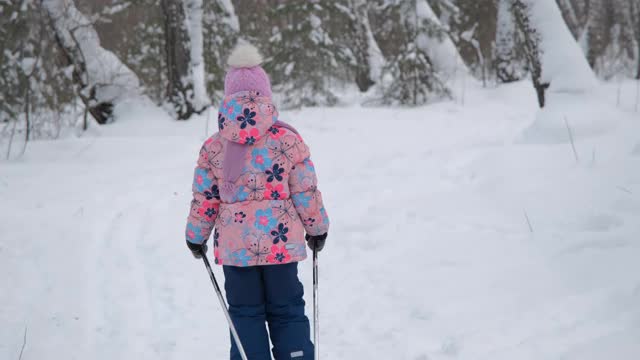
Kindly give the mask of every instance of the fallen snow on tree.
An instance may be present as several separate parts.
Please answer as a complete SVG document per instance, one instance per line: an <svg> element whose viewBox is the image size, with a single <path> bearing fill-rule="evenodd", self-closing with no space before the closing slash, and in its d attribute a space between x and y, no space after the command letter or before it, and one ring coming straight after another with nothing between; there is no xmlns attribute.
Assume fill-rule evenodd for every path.
<svg viewBox="0 0 640 360"><path fill-rule="evenodd" d="M429 56L439 74L446 80L454 81L461 76L470 77L469 70L464 62L451 38L445 33L440 36L430 36L422 31L417 40L417 43ZM419 22L423 19L435 24L441 25L440 21L426 0L418 0L416 3L416 17Z"/></svg>
<svg viewBox="0 0 640 360"><path fill-rule="evenodd" d="M80 50L79 54L86 65L86 72L81 75L87 85L85 91L95 87L96 93L96 101L101 102L112 103L125 98L140 94L139 80L133 71L120 61L115 54L101 47L99 37L90 20L79 11L71 1L53 0L44 0L43 5L50 15L57 35L65 48Z"/></svg>
<svg viewBox="0 0 640 360"><path fill-rule="evenodd" d="M542 83L551 83L549 92L572 92L589 90L597 86L597 80L580 47L571 34L564 20L555 0L527 0L531 11L532 22L542 38L540 46L542 53Z"/></svg>

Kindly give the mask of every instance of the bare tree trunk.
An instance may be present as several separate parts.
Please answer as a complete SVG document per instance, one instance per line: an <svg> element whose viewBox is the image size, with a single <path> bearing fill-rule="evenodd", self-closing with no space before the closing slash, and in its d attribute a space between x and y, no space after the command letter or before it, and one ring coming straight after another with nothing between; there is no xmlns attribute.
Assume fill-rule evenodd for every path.
<svg viewBox="0 0 640 360"><path fill-rule="evenodd" d="M639 8L637 9L635 14L636 18L635 21L637 22L636 27L636 33L637 53L637 60L636 58L637 65L637 69L636 80L640 80L640 5L638 5Z"/></svg>
<svg viewBox="0 0 640 360"><path fill-rule="evenodd" d="M637 72L636 79L639 80L640 80L640 41L639 39L638 43L637 66Z"/></svg>
<svg viewBox="0 0 640 360"><path fill-rule="evenodd" d="M30 88L29 79L27 79L27 85L25 91L25 103L24 107L25 115L25 147L28 140L29 142L30 136L30 130L31 126L30 121L30 105L31 107L30 100L31 94Z"/></svg>
<svg viewBox="0 0 640 360"><path fill-rule="evenodd" d="M365 0L353 0L348 2L352 8L356 18L354 26L356 27L356 33L359 38L353 42L356 48L354 52L357 58L357 67L355 77L355 81L360 91L365 92L379 80L381 68L384 61L379 47L373 35L368 14L369 10L369 6Z"/></svg>
<svg viewBox="0 0 640 360"><path fill-rule="evenodd" d="M7 160L10 159L10 155L12 146L13 144L13 140L15 135L17 123L17 120L14 120L12 129L8 144L6 158Z"/></svg>
<svg viewBox="0 0 640 360"><path fill-rule="evenodd" d="M550 85L541 81L542 69L540 47L540 37L534 26L531 24L530 13L531 9L529 8L528 4L521 0L514 0L511 7L514 17L516 25L521 35L529 69L537 96L539 107L544 108L546 101L545 94Z"/></svg>
<svg viewBox="0 0 640 360"><path fill-rule="evenodd" d="M165 49L166 53L167 73L168 82L167 87L167 99L173 106L177 120L187 120L191 115L195 113L193 78L191 75L190 58L190 45L188 31L185 27L185 13L182 1L178 0L161 0L162 9L164 14Z"/></svg>

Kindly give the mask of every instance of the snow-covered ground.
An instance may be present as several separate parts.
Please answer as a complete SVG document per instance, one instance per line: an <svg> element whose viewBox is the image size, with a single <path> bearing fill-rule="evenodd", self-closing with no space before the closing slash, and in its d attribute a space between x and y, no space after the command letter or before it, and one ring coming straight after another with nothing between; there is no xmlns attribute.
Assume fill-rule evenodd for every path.
<svg viewBox="0 0 640 360"><path fill-rule="evenodd" d="M511 359L601 359L632 360L640 358L640 114L633 113L634 83L624 84L620 107L616 109L616 84L608 85L579 101L567 102L568 120L574 132L578 163L567 136L563 141L558 129L567 129L562 118L556 128L545 126L566 107L551 100L550 111L538 116L532 89L527 81L494 89L468 91L464 105L449 101L415 109L393 109L352 107L304 109L283 114L283 118L298 127L311 147L333 225L326 249L320 256L321 348L323 359ZM134 102L118 108L118 122L79 138L31 143L25 157L0 164L0 359L17 359L27 327L24 359L226 359L229 343L227 326L201 262L194 261L185 246L183 231L189 203L192 171L205 131L205 119L214 127L215 113L187 123L174 122L154 106ZM310 311L311 263L301 265ZM536 120L535 129L555 132L551 142L529 127Z"/></svg>

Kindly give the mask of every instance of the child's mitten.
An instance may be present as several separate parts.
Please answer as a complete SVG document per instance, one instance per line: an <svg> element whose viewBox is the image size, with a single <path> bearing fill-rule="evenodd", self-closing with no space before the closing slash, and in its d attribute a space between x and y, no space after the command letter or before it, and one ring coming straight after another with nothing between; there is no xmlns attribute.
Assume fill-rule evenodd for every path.
<svg viewBox="0 0 640 360"><path fill-rule="evenodd" d="M207 252L207 247L206 243L198 244L187 241L186 240L187 245L192 252L192 255L197 259L201 259L203 254Z"/></svg>
<svg viewBox="0 0 640 360"><path fill-rule="evenodd" d="M308 234L305 235L307 242L307 243L310 249L314 250L315 249L319 252L322 250L325 244L326 238L327 240L328 233L325 233L325 234L313 236Z"/></svg>

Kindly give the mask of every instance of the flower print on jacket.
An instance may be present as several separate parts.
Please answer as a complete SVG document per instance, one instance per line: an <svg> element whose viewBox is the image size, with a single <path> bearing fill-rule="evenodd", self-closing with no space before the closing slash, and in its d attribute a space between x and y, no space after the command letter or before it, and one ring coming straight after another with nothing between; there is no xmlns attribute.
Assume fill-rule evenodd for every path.
<svg viewBox="0 0 640 360"><path fill-rule="evenodd" d="M250 108L250 109L254 110L258 107L260 94L256 91L248 91L239 97L239 102L246 107Z"/></svg>
<svg viewBox="0 0 640 360"><path fill-rule="evenodd" d="M273 169L267 170L265 172L267 176L267 182L273 182L274 180L281 181L283 180L283 174L285 170L284 168L280 167L280 165L278 164L274 164L272 168Z"/></svg>
<svg viewBox="0 0 640 360"><path fill-rule="evenodd" d="M223 147L222 142L216 141L211 143L207 148L206 152L207 154L206 158L207 162L206 163L213 169L222 169L223 165L223 159L221 155L223 151Z"/></svg>
<svg viewBox="0 0 640 360"><path fill-rule="evenodd" d="M187 240L192 243L198 244L202 244L204 242L204 238L202 235L201 230L202 229L190 223L187 224L186 236Z"/></svg>
<svg viewBox="0 0 640 360"><path fill-rule="evenodd" d="M260 139L260 134L258 129L254 128L253 127L250 131L242 130L239 132L239 136L243 144L250 145L252 145Z"/></svg>
<svg viewBox="0 0 640 360"><path fill-rule="evenodd" d="M240 124L240 129L245 129L248 125L252 125L252 126L256 125L256 120L253 118L257 115L255 111L250 111L252 110L248 108L244 108L242 115L237 116L236 120L241 123Z"/></svg>
<svg viewBox="0 0 640 360"><path fill-rule="evenodd" d="M219 188L218 185L214 184L211 188L210 190L206 190L205 189L204 194L207 200L210 200L215 199L220 200Z"/></svg>
<svg viewBox="0 0 640 360"><path fill-rule="evenodd" d="M198 214L203 218L208 221L212 221L217 213L219 207L219 203L215 203L208 201L203 201L202 205L198 208Z"/></svg>
<svg viewBox="0 0 640 360"><path fill-rule="evenodd" d="M288 251L284 246L280 247L274 244L271 248L271 254L269 254L266 258L267 262L270 263L274 264L279 263L286 263L290 261L291 257L291 256Z"/></svg>
<svg viewBox="0 0 640 360"><path fill-rule="evenodd" d="M267 182L265 191L264 196L265 199L274 200L286 199L287 195L283 190L284 190L284 185L280 183L274 186L272 183L268 183Z"/></svg>
<svg viewBox="0 0 640 360"><path fill-rule="evenodd" d="M254 233L249 236L250 242L250 246L248 249L252 257L252 259L255 263L257 265L261 264L265 261L265 257L270 254L270 250L269 245L270 245L270 241L265 234L256 234Z"/></svg>
<svg viewBox="0 0 640 360"><path fill-rule="evenodd" d="M328 225L329 225L329 219L326 211L324 207L323 206L320 210L320 213L322 217L323 223L323 224Z"/></svg>
<svg viewBox="0 0 640 360"><path fill-rule="evenodd" d="M309 208L311 199L311 196L305 192L306 193L300 193L292 194L292 196L291 196L295 206L298 207Z"/></svg>
<svg viewBox="0 0 640 360"><path fill-rule="evenodd" d="M308 171L313 172L315 172L315 167L313 161L310 159L308 158L304 160L303 163Z"/></svg>
<svg viewBox="0 0 640 360"><path fill-rule="evenodd" d="M250 173L246 175L244 180L247 193L247 200L263 200L264 194L265 186L262 179L258 174Z"/></svg>
<svg viewBox="0 0 640 360"><path fill-rule="evenodd" d="M199 192L202 192L208 189L212 186L212 180L208 178L209 174L206 169L198 167L195 171L193 188Z"/></svg>
<svg viewBox="0 0 640 360"><path fill-rule="evenodd" d="M211 233L216 263L237 266L249 266L279 264L301 261L307 257L307 246L305 242L305 231L312 236L326 233L329 226L321 195L317 188L317 180L308 147L294 129L287 125L278 123L278 113L270 98L248 91L242 91L225 97L221 104L218 121L220 131L206 140L200 152L193 182L193 196L186 231L187 242L204 243ZM229 149L242 149L242 156L231 156ZM234 172L228 171L225 161L233 161Z"/></svg>
<svg viewBox="0 0 640 360"><path fill-rule="evenodd" d="M280 241L285 242L289 241L286 235L287 234L289 230L283 223L279 223L277 229L271 231L271 235L275 238L273 238L273 244L277 244Z"/></svg>
<svg viewBox="0 0 640 360"><path fill-rule="evenodd" d="M242 110L242 105L235 99L231 99L223 102L222 109L221 113L226 114L227 118L235 116L233 115L235 114L239 114Z"/></svg>
<svg viewBox="0 0 640 360"><path fill-rule="evenodd" d="M277 127L273 126L268 129L268 131L269 135L272 139L277 140L284 134L284 131L281 130Z"/></svg>
<svg viewBox="0 0 640 360"><path fill-rule="evenodd" d="M305 227L312 227L314 224L316 220L313 218L307 218L303 220Z"/></svg>
<svg viewBox="0 0 640 360"><path fill-rule="evenodd" d="M214 247L218 247L219 245L219 233L217 229L215 229L214 232L214 238L213 236L214 242Z"/></svg>
<svg viewBox="0 0 640 360"><path fill-rule="evenodd" d="M273 215L272 209L262 210L260 209L256 211L255 218L256 219L254 225L257 229L269 234L272 229L277 225L277 219Z"/></svg>
<svg viewBox="0 0 640 360"><path fill-rule="evenodd" d="M226 120L222 113L218 113L218 124L219 130L223 130L224 129L224 125Z"/></svg>
<svg viewBox="0 0 640 360"><path fill-rule="evenodd" d="M272 161L270 157L269 158L269 153L267 149L261 148L256 148L252 150L252 158L251 163L253 167L261 171L264 171L272 167Z"/></svg>
<svg viewBox="0 0 640 360"><path fill-rule="evenodd" d="M236 212L234 215L234 222L237 223L243 223L245 218L246 218L246 214L244 212L240 211L241 212Z"/></svg>
<svg viewBox="0 0 640 360"><path fill-rule="evenodd" d="M230 258L234 266L242 266L244 267L248 266L248 262L253 258L248 253L247 249L240 249L242 250L235 251L228 254L228 258Z"/></svg>
<svg viewBox="0 0 640 360"><path fill-rule="evenodd" d="M289 135L284 136L274 143L268 145L269 150L272 152L272 157L273 161L279 163L283 165L288 164L295 165L296 153L296 147L297 137ZM279 131L283 131L281 128Z"/></svg>
<svg viewBox="0 0 640 360"><path fill-rule="evenodd" d="M246 201L249 195L250 194L246 191L245 190L245 186L239 186L237 189L235 196L235 197L237 200L238 201Z"/></svg>

